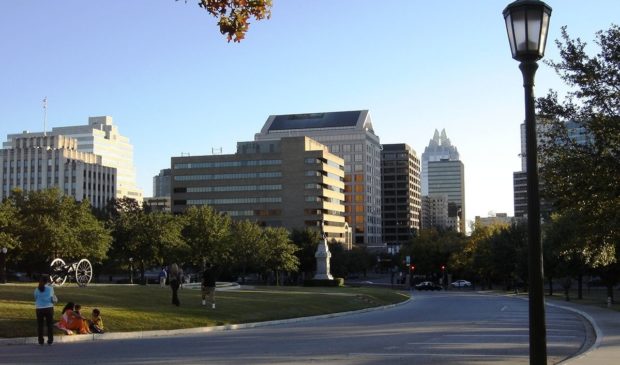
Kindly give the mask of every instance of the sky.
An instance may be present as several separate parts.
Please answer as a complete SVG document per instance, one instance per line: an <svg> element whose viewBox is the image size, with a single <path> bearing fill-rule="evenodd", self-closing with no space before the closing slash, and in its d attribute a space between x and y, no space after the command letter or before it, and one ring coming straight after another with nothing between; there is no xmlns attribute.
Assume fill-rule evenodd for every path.
<svg viewBox="0 0 620 365"><path fill-rule="evenodd" d="M4 142L7 134L43 130L42 98L48 97L47 128L86 124L89 116L111 115L120 132L133 143L138 182L146 197L152 195L152 179L162 168L169 168L171 156L211 154L220 148L224 154L234 153L237 141L251 141L270 115L369 109L375 132L383 143L408 143L420 157L436 130L445 129L465 166L466 220L493 212L513 214L512 172L520 170L520 125L524 118L523 88L518 63L511 58L502 12L509 1L327 0L273 0L272 18L254 22L242 43L227 42L208 13L197 6L197 0L116 0L96 1L70 0L1 0L0 5L0 137ZM593 41L595 33L619 21L620 1L548 0L553 10L545 59L560 60L554 40L560 38L560 28L566 25L571 36L587 41L589 54L598 52ZM535 95L542 96L551 88L563 94L567 88L551 68L541 63L536 79Z"/></svg>

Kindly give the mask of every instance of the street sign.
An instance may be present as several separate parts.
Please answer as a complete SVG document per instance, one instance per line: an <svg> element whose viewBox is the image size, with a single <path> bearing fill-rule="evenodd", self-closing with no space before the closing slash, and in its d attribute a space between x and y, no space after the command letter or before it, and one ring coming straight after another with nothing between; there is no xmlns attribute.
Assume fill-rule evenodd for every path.
<svg viewBox="0 0 620 365"><path fill-rule="evenodd" d="M406 256L406 263L408 266L411 262L411 258L410 256Z"/></svg>

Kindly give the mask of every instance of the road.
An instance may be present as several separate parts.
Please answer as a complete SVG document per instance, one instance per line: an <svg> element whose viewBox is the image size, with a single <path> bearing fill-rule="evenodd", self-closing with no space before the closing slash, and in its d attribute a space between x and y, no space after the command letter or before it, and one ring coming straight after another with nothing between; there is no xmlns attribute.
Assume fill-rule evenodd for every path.
<svg viewBox="0 0 620 365"><path fill-rule="evenodd" d="M527 301L511 297L478 294L469 292L427 293L415 292L413 300L406 304L389 309L314 321L231 331L212 332L198 335L148 339L100 341L56 344L52 347L33 345L7 346L0 348L0 364L7 364L225 364L461 364L508 364L529 363ZM589 324L573 312L547 307L548 364L556 363L577 353L592 340Z"/></svg>

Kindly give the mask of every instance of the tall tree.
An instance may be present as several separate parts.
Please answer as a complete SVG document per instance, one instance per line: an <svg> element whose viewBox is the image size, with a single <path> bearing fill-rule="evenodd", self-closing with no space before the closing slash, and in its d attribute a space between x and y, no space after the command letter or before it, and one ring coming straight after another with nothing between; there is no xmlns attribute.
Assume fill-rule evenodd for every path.
<svg viewBox="0 0 620 365"><path fill-rule="evenodd" d="M0 203L0 243L2 246L12 250L19 247L20 243L19 234L19 225L18 212L14 201L7 199Z"/></svg>
<svg viewBox="0 0 620 365"><path fill-rule="evenodd" d="M280 285L280 273L285 272L294 272L298 270L299 265L299 261L295 254L300 249L295 245L293 244L289 237L289 233L286 229L281 227L276 228L268 227L264 230L265 252L266 250L265 261L265 266L274 273L276 280L276 285Z"/></svg>
<svg viewBox="0 0 620 365"><path fill-rule="evenodd" d="M291 239L293 242L299 249L296 253L300 263L300 270L304 276L311 277L311 273L316 270L316 261L315 256L318 244L321 239L320 233L316 230L306 228L302 230L294 229L291 233Z"/></svg>
<svg viewBox="0 0 620 365"><path fill-rule="evenodd" d="M620 26L612 25L608 30L597 32L595 42L599 50L593 57L586 53L586 42L569 37L566 27L562 28L562 40L555 41L560 51L561 60L547 62L571 89L563 101L559 101L557 92L551 91L544 97L537 100L538 113L544 117L541 130L545 136L541 148L541 178L545 181L543 195L552 202L559 212L572 211L583 219L580 225L579 235L583 253L588 253L588 261L605 272L617 266L620 240L620 152L620 56ZM585 141L580 141L566 129L566 122L575 122L586 130ZM610 277L619 277L615 272Z"/></svg>
<svg viewBox="0 0 620 365"><path fill-rule="evenodd" d="M182 231L182 235L189 247L191 256L195 264L201 265L205 262L217 265L223 265L229 258L229 250L228 241L231 231L231 221L230 217L219 213L209 206L192 206L185 212L185 224Z"/></svg>
<svg viewBox="0 0 620 365"><path fill-rule="evenodd" d="M267 255L266 248L266 242L263 230L257 223L249 220L242 220L234 222L229 241L230 256L229 261L233 267L237 268L244 283L246 275L253 270L258 271L260 268L265 267L265 263Z"/></svg>
<svg viewBox="0 0 620 365"><path fill-rule="evenodd" d="M66 261L72 261L85 257L96 262L106 258L111 239L108 231L104 228L103 224L94 217L90 204L86 201L78 203L71 197L63 196L57 188L44 190L28 192L14 191L10 199L18 211L20 225L19 236L22 244L19 254L21 260L28 271L39 270L44 271L51 260L57 257L61 257Z"/></svg>

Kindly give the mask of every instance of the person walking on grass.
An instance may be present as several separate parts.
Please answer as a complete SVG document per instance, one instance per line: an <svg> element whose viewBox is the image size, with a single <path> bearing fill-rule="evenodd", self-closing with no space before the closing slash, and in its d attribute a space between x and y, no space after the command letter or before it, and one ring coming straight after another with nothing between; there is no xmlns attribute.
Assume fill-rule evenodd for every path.
<svg viewBox="0 0 620 365"><path fill-rule="evenodd" d="M35 307L37 323L38 343L42 346L44 345L43 328L45 322L47 329L47 343L51 346L53 342L53 331L54 327L53 324L54 304L56 300L53 287L49 285L50 281L48 275L40 275L38 286L34 291Z"/></svg>
<svg viewBox="0 0 620 365"><path fill-rule="evenodd" d="M213 266L209 264L205 267L201 284L202 300L202 306L206 306L207 297L212 309L215 309L215 300L216 278L216 274Z"/></svg>
<svg viewBox="0 0 620 365"><path fill-rule="evenodd" d="M159 274L160 287L163 288L164 288L166 284L166 280L168 275L165 267L162 267L162 268Z"/></svg>
<svg viewBox="0 0 620 365"><path fill-rule="evenodd" d="M178 290L180 286L180 278L179 274L180 274L178 265L175 263L173 263L170 268L169 277L169 284L171 288L172 292L172 304L180 307L180 302L178 296Z"/></svg>

